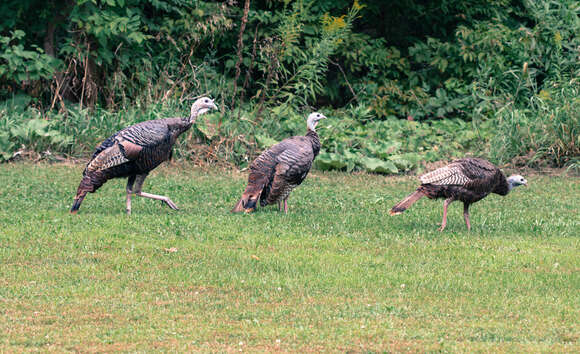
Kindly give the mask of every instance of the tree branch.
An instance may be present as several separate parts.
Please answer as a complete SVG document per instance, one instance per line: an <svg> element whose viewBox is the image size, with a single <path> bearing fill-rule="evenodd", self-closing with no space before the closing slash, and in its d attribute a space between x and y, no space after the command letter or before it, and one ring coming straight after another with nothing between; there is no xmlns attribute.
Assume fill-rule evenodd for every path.
<svg viewBox="0 0 580 354"><path fill-rule="evenodd" d="M329 59L328 57L329 62L338 67L340 71L343 75L345 81L351 93L356 100L359 101L359 99L357 95L349 82L345 73L340 64L337 62L332 61L329 56Z"/></svg>
<svg viewBox="0 0 580 354"><path fill-rule="evenodd" d="M231 107L233 107L235 100L237 88L237 81L241 73L240 65L243 59L242 55L243 45L243 36L248 18L248 14L250 5L250 0L245 0L244 11L241 23L238 40L237 56L238 58L235 67L236 72L234 81L234 85L231 103Z"/></svg>

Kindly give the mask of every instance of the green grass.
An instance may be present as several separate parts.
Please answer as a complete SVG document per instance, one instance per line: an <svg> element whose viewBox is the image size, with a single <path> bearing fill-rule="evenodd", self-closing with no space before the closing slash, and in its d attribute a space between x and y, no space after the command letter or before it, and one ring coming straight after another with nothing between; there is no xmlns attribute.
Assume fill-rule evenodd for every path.
<svg viewBox="0 0 580 354"><path fill-rule="evenodd" d="M402 216L389 217L388 209L414 188L414 177L387 177L363 174L315 173L291 195L289 215L283 215L271 206L251 215L233 215L229 213L244 187L246 175L214 171L204 172L190 165L160 167L145 183L145 191L168 195L182 210L175 212L153 200L134 199L132 217L124 214L124 180L109 181L95 194L88 195L76 217L68 213L83 166L12 164L0 166L0 351L73 350L109 352L117 350L284 351L550 351L580 351L580 220L579 215L580 187L579 178L529 176L530 188L521 188L504 198L493 195L471 207L473 231L466 232L460 202L451 205L447 231L439 233L436 229L441 217L441 201L422 200ZM177 252L165 251L175 246Z"/></svg>

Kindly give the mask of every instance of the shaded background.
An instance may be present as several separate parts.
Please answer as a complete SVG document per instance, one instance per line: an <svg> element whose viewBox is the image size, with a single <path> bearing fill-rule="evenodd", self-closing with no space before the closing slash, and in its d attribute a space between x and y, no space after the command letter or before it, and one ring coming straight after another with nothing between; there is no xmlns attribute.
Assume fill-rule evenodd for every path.
<svg viewBox="0 0 580 354"><path fill-rule="evenodd" d="M434 1L251 1L117 0L95 1L8 1L0 3L0 80L0 161L26 155L37 158L86 157L97 143L122 127L144 120L186 114L192 98L208 93L220 103L221 112L203 117L178 148L177 156L201 163L227 163L243 167L265 147L289 135L304 133L304 116L314 108L333 118L321 128L324 148L317 162L317 168L399 173L420 167L421 163L470 154L487 157L499 163L578 168L579 145L580 10L576 1L510 1L506 0Z"/></svg>

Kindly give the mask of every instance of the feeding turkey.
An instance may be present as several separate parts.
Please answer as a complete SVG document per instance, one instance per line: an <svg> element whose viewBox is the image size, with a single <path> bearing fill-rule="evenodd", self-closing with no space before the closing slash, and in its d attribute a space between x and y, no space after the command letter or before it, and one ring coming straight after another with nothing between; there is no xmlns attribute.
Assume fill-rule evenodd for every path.
<svg viewBox="0 0 580 354"><path fill-rule="evenodd" d="M292 190L303 182L310 170L313 162L320 150L321 144L315 128L320 120L326 118L323 114L314 112L310 114L307 120L307 132L305 136L296 136L288 138L264 151L259 157L254 160L250 167L250 173L247 186L241 198L231 212L252 212L257 208L258 200L261 207L277 203L279 209L287 213L288 209L287 200Z"/></svg>
<svg viewBox="0 0 580 354"><path fill-rule="evenodd" d="M512 189L521 185L527 185L527 181L521 175L513 175L507 178L500 169L487 160L476 158L464 158L452 162L448 165L423 175L419 177L421 184L416 191L409 195L390 210L390 215L397 215L402 213L418 200L425 196L431 199L445 198L443 206L443 218L439 231L443 231L447 223L447 211L449 204L457 200L464 202L464 219L468 230L471 229L469 214L469 205L484 198L491 193L506 196Z"/></svg>
<svg viewBox="0 0 580 354"><path fill-rule="evenodd" d="M126 188L126 213L131 214L131 194L162 201L172 209L177 210L179 209L171 199L165 196L142 192L142 187L147 175L161 163L170 159L172 154L172 148L179 136L190 128L198 116L212 109L218 109L211 98L203 97L196 100L192 105L189 117L160 119L142 122L126 128L116 133L107 139L97 147L91 159L86 166L70 212L75 215L87 193L95 193L108 179L128 177L128 182Z"/></svg>

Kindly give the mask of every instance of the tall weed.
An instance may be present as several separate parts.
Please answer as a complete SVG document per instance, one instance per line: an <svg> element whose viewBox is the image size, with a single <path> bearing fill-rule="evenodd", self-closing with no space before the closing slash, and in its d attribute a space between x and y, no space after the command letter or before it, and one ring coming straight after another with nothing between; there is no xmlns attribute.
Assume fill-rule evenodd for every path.
<svg viewBox="0 0 580 354"><path fill-rule="evenodd" d="M577 165L580 161L580 84L576 78L559 85L555 83L552 89L539 91L541 93L529 99L529 108L521 108L507 107L497 113L497 131L492 140L490 153L492 158L500 162L514 162L534 166L547 163L554 166L562 166Z"/></svg>

